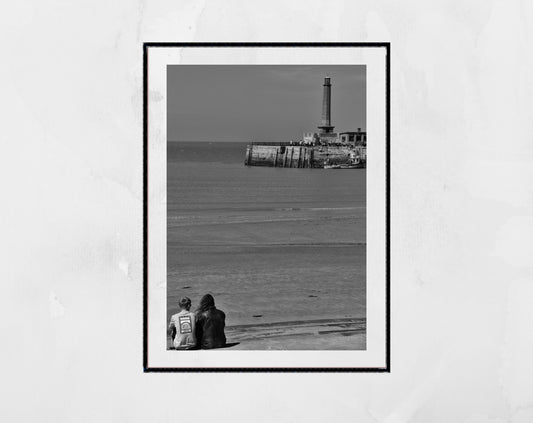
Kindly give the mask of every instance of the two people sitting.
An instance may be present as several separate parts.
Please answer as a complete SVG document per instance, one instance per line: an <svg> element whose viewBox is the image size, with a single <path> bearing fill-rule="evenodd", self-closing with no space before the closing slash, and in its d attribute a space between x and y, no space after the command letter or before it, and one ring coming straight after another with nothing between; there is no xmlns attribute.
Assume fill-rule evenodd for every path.
<svg viewBox="0 0 533 423"><path fill-rule="evenodd" d="M191 304L191 300L187 297L180 298L179 303L180 311L172 316L170 320L169 330L174 348L179 350L190 349L207 349L220 348L226 346L226 339L224 331L225 325L225 313L215 307L214 299L212 295L206 294L202 298L198 307L195 312L190 312Z"/></svg>

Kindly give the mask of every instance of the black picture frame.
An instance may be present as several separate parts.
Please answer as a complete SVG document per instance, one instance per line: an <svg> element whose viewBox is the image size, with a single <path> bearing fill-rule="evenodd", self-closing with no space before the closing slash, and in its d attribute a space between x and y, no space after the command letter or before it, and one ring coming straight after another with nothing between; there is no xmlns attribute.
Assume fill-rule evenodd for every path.
<svg viewBox="0 0 533 423"><path fill-rule="evenodd" d="M269 373L276 372L349 372L372 373L391 373L391 350L390 341L391 323L390 306L391 302L390 261L390 148L391 136L390 132L391 120L390 104L391 66L391 49L390 42L334 42L326 43L304 42L227 42L143 42L143 49L143 372L148 373L200 372L247 372ZM255 48L265 48L269 47L280 48L301 48L305 47L322 48L347 48L351 47L368 48L385 48L386 97L385 102L386 109L385 176L386 213L385 232L386 237L385 254L385 275L386 281L385 296L386 347L385 357L386 367L327 367L313 368L283 367L277 368L233 367L211 367L207 368L195 367L184 368L154 367L148 367L148 210L148 73L148 50L152 48L187 48L185 47Z"/></svg>

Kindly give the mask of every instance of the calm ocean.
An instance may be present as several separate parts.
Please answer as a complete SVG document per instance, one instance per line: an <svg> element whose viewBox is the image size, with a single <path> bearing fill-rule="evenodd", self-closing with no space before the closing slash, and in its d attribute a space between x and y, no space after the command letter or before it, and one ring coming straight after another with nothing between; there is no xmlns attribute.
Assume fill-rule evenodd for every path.
<svg viewBox="0 0 533 423"><path fill-rule="evenodd" d="M245 143L169 142L167 152L167 308L169 316L177 311L177 298L186 295L192 299L194 309L203 293L213 293L218 307L227 312L227 326L245 324L357 317L366 317L366 173L364 169L339 170L244 167Z"/></svg>

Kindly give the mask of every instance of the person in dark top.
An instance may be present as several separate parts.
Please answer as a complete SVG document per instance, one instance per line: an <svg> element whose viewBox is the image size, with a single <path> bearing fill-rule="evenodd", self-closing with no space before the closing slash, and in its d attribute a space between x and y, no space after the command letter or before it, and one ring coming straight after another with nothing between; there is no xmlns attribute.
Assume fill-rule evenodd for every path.
<svg viewBox="0 0 533 423"><path fill-rule="evenodd" d="M226 346L226 339L224 331L225 325L225 313L215 307L214 299L212 295L206 293L202 298L196 311L196 332L197 346L202 349L207 349L220 348Z"/></svg>

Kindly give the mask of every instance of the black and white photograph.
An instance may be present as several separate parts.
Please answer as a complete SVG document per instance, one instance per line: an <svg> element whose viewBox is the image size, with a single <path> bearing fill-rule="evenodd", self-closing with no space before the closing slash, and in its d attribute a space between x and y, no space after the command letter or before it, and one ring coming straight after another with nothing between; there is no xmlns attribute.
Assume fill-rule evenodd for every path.
<svg viewBox="0 0 533 423"><path fill-rule="evenodd" d="M148 120L148 210L147 344L156 346L165 363L178 363L163 368L188 368L225 366L227 358L245 357L253 362L245 368L267 367L302 368L373 368L365 363L355 367L359 357L377 355L380 369L386 368L387 339L386 302L388 291L387 266L387 193L385 178L387 171L386 46L374 46L374 60L347 60L343 57L372 47L306 49L302 61L277 58L260 63L242 63L239 47L223 49L239 62L212 60L222 49L189 46L182 49L172 45L148 48ZM190 51L197 55L189 62L173 63L166 54L159 60L157 53L174 49L183 58ZM284 54L301 53L287 45L273 50ZM313 64L325 52L333 54L332 59ZM309 360L298 362L295 353ZM155 279L160 280L155 289L150 289ZM153 268L158 276L149 276Z"/></svg>
<svg viewBox="0 0 533 423"><path fill-rule="evenodd" d="M366 346L366 66L173 65L167 68L167 302L170 335L167 343L171 350L224 348L251 350L364 350Z"/></svg>

